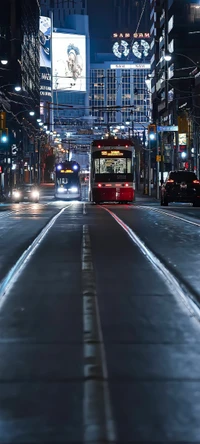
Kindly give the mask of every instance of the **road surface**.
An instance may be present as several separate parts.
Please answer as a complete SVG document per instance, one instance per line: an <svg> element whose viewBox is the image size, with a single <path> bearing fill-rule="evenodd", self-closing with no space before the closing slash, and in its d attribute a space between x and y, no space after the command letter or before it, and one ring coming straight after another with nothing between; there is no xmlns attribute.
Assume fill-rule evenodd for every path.
<svg viewBox="0 0 200 444"><path fill-rule="evenodd" d="M70 443L200 443L200 284L199 271L200 209L184 205L172 205L165 209L152 200L142 199L131 205L92 205L87 202L58 202L53 199L53 190L45 188L39 204L24 203L0 205L0 444L23 443L29 444Z"/></svg>

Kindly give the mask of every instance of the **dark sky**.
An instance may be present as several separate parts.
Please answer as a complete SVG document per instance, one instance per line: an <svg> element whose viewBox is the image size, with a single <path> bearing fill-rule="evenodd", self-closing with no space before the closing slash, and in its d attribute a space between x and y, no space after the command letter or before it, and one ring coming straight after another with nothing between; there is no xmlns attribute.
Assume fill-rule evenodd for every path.
<svg viewBox="0 0 200 444"><path fill-rule="evenodd" d="M94 60L94 52L110 52L112 45L112 34L115 32L129 32L134 33L141 13L144 2L144 0L88 0L88 11L90 28L91 46L91 55ZM150 13L149 0L147 0L147 4L145 12L143 16L139 30L141 32L149 32L150 22ZM129 10L127 7L129 4Z"/></svg>

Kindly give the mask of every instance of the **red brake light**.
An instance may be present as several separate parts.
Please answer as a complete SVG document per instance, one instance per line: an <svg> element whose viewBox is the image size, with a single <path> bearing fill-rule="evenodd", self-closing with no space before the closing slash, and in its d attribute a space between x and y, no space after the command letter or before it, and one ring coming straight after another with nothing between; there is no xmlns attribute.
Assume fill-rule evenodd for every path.
<svg viewBox="0 0 200 444"><path fill-rule="evenodd" d="M101 148L101 145L98 145L98 148Z"/></svg>
<svg viewBox="0 0 200 444"><path fill-rule="evenodd" d="M195 184L199 184L200 182L199 180L193 180L194 185Z"/></svg>
<svg viewBox="0 0 200 444"><path fill-rule="evenodd" d="M127 187L130 185L127 183L124 185Z"/></svg>
<svg viewBox="0 0 200 444"><path fill-rule="evenodd" d="M166 183L174 183L174 180L170 179L166 181L168 182Z"/></svg>
<svg viewBox="0 0 200 444"><path fill-rule="evenodd" d="M98 187L102 187L102 183L101 185L99 182Z"/></svg>

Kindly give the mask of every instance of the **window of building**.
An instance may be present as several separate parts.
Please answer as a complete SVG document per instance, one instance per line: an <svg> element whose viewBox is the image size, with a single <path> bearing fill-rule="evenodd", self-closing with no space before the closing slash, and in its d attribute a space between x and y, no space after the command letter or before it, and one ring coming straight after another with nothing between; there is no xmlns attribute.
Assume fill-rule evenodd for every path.
<svg viewBox="0 0 200 444"><path fill-rule="evenodd" d="M189 14L189 18L190 22L194 23L195 22L199 22L200 20L200 5L195 4L191 4L190 6L189 4L190 9Z"/></svg>
<svg viewBox="0 0 200 444"><path fill-rule="evenodd" d="M168 33L173 29L174 23L174 16L172 16L169 21L168 24Z"/></svg>

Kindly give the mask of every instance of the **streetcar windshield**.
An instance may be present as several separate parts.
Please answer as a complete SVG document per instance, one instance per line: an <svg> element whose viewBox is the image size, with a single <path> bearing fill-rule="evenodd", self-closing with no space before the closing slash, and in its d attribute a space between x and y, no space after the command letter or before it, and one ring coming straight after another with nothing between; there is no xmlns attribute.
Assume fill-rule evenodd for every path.
<svg viewBox="0 0 200 444"><path fill-rule="evenodd" d="M95 174L130 174L131 172L131 159L129 158L101 158L99 159L95 159Z"/></svg>
<svg viewBox="0 0 200 444"><path fill-rule="evenodd" d="M56 181L57 185L58 186L62 185L66 186L77 185L79 183L79 179L76 177L61 177L56 179L58 180Z"/></svg>

